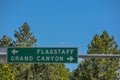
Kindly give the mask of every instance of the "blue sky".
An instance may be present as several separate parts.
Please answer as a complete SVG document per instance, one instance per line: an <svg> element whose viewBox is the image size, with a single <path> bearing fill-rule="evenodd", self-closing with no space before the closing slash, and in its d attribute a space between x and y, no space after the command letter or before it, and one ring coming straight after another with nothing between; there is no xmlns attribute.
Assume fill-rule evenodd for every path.
<svg viewBox="0 0 120 80"><path fill-rule="evenodd" d="M87 49L87 46L90 42L95 34L101 34L105 29L111 36L113 35L118 45L120 46L120 0L33 0L0 0L0 38L5 34L11 37L12 38L14 38L14 30L18 30L18 29L24 22L28 22L29 26L30 24L31 31L33 34L37 39L37 46L44 46L49 47L54 46L60 47L64 46L69 47L78 47L79 49L79 53L81 54L86 53ZM75 69L77 64L67 64L67 67L71 70Z"/></svg>

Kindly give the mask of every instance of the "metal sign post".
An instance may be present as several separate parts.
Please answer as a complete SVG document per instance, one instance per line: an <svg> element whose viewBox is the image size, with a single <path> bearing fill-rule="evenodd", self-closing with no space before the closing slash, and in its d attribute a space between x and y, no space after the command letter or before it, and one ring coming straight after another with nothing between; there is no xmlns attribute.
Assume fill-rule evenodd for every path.
<svg viewBox="0 0 120 80"><path fill-rule="evenodd" d="M7 48L0 48L0 63L6 63L6 56Z"/></svg>
<svg viewBox="0 0 120 80"><path fill-rule="evenodd" d="M120 58L120 54L79 54L78 58Z"/></svg>

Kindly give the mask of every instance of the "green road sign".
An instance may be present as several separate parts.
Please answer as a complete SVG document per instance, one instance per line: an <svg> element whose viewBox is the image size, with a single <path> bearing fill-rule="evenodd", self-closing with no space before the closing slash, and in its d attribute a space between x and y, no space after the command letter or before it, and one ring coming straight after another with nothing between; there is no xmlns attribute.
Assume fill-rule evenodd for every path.
<svg viewBox="0 0 120 80"><path fill-rule="evenodd" d="M68 48L70 47L62 48L58 48L60 47L56 48L56 47L54 48L48 47L47 49L46 47L44 48L40 47L40 48L33 47L35 48L8 48L7 51L7 62L10 63L21 63L19 62L25 63L23 62L29 63L27 62L34 63L77 63L78 61L78 49L76 48L70 48L72 47Z"/></svg>

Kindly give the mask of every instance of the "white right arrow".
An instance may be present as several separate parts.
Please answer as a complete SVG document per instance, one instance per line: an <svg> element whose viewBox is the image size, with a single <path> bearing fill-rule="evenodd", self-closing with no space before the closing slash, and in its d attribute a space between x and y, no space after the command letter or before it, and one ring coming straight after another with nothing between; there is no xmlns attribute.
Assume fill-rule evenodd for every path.
<svg viewBox="0 0 120 80"><path fill-rule="evenodd" d="M73 61L74 58L71 56L67 58L67 60L72 61Z"/></svg>
<svg viewBox="0 0 120 80"><path fill-rule="evenodd" d="M14 49L11 51L14 55L17 53L18 53L18 51Z"/></svg>

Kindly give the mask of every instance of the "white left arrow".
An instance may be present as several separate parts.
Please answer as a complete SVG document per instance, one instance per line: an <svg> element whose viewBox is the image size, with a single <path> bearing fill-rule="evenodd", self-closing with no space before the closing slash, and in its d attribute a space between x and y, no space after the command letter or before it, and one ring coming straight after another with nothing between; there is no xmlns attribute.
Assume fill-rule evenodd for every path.
<svg viewBox="0 0 120 80"><path fill-rule="evenodd" d="M14 55L17 53L18 53L18 51L14 49L11 51Z"/></svg>
<svg viewBox="0 0 120 80"><path fill-rule="evenodd" d="M71 56L67 58L67 60L72 61L73 61L74 58Z"/></svg>

